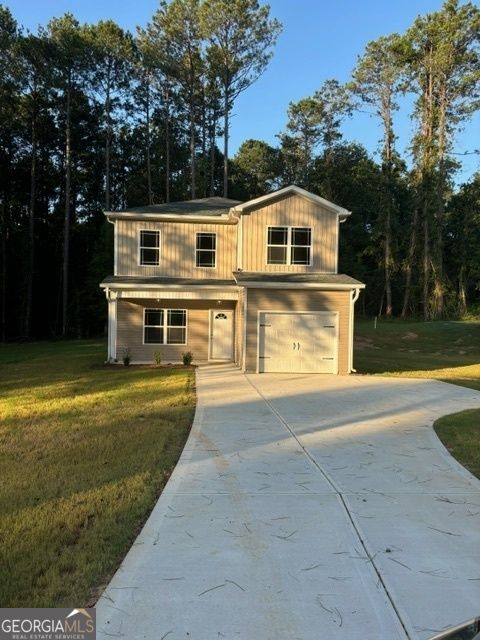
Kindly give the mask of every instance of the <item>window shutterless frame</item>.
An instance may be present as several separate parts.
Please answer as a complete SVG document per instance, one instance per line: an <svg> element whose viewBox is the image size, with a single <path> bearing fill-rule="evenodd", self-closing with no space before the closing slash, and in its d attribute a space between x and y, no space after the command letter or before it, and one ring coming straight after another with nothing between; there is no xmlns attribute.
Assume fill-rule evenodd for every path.
<svg viewBox="0 0 480 640"><path fill-rule="evenodd" d="M195 236L195 267L199 268L216 269L217 238L217 234L214 232L197 232Z"/></svg>
<svg viewBox="0 0 480 640"><path fill-rule="evenodd" d="M188 341L187 333L188 325L188 309L176 309L144 308L143 327L143 338L142 345L186 345ZM158 339L152 338L157 335Z"/></svg>
<svg viewBox="0 0 480 640"><path fill-rule="evenodd" d="M312 250L313 246L312 242L313 228L304 226L268 225L266 231L266 265L273 265L302 266L312 266ZM303 253L304 258L301 257Z"/></svg>
<svg viewBox="0 0 480 640"><path fill-rule="evenodd" d="M160 244L161 238L159 230L145 229L140 229L138 232L138 266L159 266L160 262Z"/></svg>

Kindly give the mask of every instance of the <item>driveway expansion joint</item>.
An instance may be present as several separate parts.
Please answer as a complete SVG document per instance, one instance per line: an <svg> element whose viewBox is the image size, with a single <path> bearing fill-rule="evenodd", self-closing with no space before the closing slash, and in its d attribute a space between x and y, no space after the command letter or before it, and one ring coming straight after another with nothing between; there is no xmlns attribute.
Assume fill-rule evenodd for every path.
<svg viewBox="0 0 480 640"><path fill-rule="evenodd" d="M408 631L407 627L386 584L380 569L375 562L375 557L378 552L374 554L370 552L358 525L355 521L353 514L344 498L342 491L338 488L336 484L326 471L325 471L303 443L289 424L252 381L250 376L246 373L246 378L251 386L255 390L265 403L303 450L306 456L313 465L322 475L331 487L333 491L338 497L351 525L353 530L376 574L381 585L404 632L407 639L411 640L411 636Z"/></svg>

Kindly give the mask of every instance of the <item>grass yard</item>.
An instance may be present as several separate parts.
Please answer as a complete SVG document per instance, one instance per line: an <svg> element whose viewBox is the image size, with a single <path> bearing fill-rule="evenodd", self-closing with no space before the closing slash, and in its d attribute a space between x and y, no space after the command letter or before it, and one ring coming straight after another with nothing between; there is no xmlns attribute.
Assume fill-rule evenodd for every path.
<svg viewBox="0 0 480 640"><path fill-rule="evenodd" d="M380 321L375 330L373 321L356 321L354 366L359 373L426 378L433 378L480 390L480 322L470 321L403 322L399 321Z"/></svg>
<svg viewBox="0 0 480 640"><path fill-rule="evenodd" d="M195 406L194 377L192 369L141 367L104 367L105 345L100 341L70 341L1 346L0 352L0 602L3 607L26 606L38 607L84 606L93 602L121 561L149 513L176 463L190 430Z"/></svg>
<svg viewBox="0 0 480 640"><path fill-rule="evenodd" d="M480 390L480 322L469 321L405 322L396 321L380 322L374 330L373 321L358 321L356 325L355 356L355 366L359 373L365 373L381 375L432 378ZM480 479L480 408L465 411L440 418L434 425L437 434L452 455Z"/></svg>

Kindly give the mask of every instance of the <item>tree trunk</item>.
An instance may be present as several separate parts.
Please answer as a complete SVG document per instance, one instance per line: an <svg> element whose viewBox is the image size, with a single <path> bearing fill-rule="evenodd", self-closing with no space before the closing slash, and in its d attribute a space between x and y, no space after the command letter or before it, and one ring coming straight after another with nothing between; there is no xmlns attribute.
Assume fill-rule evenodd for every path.
<svg viewBox="0 0 480 640"><path fill-rule="evenodd" d="M391 215L390 210L388 207L385 220L385 248L384 246L385 253L384 257L385 263L385 291L386 303L385 314L388 318L392 316L392 301L391 278Z"/></svg>
<svg viewBox="0 0 480 640"><path fill-rule="evenodd" d="M193 102L193 93L190 97L190 151L191 173L191 198L195 199L196 192L195 175L195 114Z"/></svg>
<svg viewBox="0 0 480 640"><path fill-rule="evenodd" d="M1 239L2 255L1 265L2 272L1 279L2 283L1 304L2 308L1 313L1 336L2 342L6 342L6 302L7 294L6 290L7 284L7 228L8 230L6 214L7 209L4 198L1 203L1 224L2 226L1 231L2 241Z"/></svg>
<svg viewBox="0 0 480 640"><path fill-rule="evenodd" d="M68 292L69 260L70 219L71 213L70 207L71 191L71 79L69 76L66 97L66 112L65 153L65 198L64 221L64 235L63 258L62 283L62 337L67 334L68 323L67 319L68 307Z"/></svg>
<svg viewBox="0 0 480 640"><path fill-rule="evenodd" d="M405 272L405 285L403 305L401 314L401 318L405 319L408 313L411 295L411 283L413 267L413 263L417 246L418 209L416 205L414 209L411 231L409 247Z"/></svg>
<svg viewBox="0 0 480 640"><path fill-rule="evenodd" d="M428 212L425 207L424 212L423 228L424 234L423 266L423 312L424 320L428 320L430 316L429 305L429 288L430 266L429 236L429 231Z"/></svg>
<svg viewBox="0 0 480 640"><path fill-rule="evenodd" d="M436 188L436 203L434 244L433 295L432 306L433 304L433 318L439 318L443 317L444 305L443 256L443 232L445 208L444 205L444 198L446 189L445 168L446 126L446 119L447 101L444 84L440 93L439 119L438 130L438 174Z"/></svg>
<svg viewBox="0 0 480 640"><path fill-rule="evenodd" d="M458 288L458 312L461 317L466 313L467 309L467 299L465 279L465 266L463 263L459 271L458 282L459 280Z"/></svg>
<svg viewBox="0 0 480 640"><path fill-rule="evenodd" d="M147 174L147 178L148 204L153 205L152 179L151 166L151 157L150 124L150 81L147 76L146 83L146 133L145 131L146 139L146 156Z"/></svg>
<svg viewBox="0 0 480 640"><path fill-rule="evenodd" d="M207 197L207 167L206 150L207 140L206 109L206 103L205 88L203 85L202 100L202 111L201 115L202 119L202 194L204 198Z"/></svg>
<svg viewBox="0 0 480 640"><path fill-rule="evenodd" d="M228 89L229 88L225 87L224 100L224 152L223 175L223 197L228 199L228 157L229 135L229 94Z"/></svg>
<svg viewBox="0 0 480 640"><path fill-rule="evenodd" d="M111 105L110 90L111 92L110 83L110 67L109 65L107 80L107 87L105 107L106 125L105 156L105 210L110 211L110 191L111 189L110 184L111 180L110 171L111 160L110 156L111 152Z"/></svg>
<svg viewBox="0 0 480 640"><path fill-rule="evenodd" d="M216 139L217 117L217 111L214 105L212 113L212 126L210 144L210 197L215 195L215 144Z"/></svg>
<svg viewBox="0 0 480 640"><path fill-rule="evenodd" d="M169 86L166 87L165 98L166 109L165 112L165 202L170 202L170 103Z"/></svg>
<svg viewBox="0 0 480 640"><path fill-rule="evenodd" d="M26 302L24 324L24 335L30 338L31 330L31 321L33 302L33 286L34 270L35 248L35 215L36 193L36 176L37 154L36 107L34 92L36 88L34 88L32 97L33 101L32 108L31 136L32 148L30 175L30 191L29 214L28 249L28 261L26 291Z"/></svg>

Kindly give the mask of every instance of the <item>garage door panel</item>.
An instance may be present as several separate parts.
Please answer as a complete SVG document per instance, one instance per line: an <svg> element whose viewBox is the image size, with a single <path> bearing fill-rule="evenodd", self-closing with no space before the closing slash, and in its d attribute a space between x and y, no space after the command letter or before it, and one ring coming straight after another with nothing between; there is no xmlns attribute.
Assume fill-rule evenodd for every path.
<svg viewBox="0 0 480 640"><path fill-rule="evenodd" d="M338 313L330 312L276 313L263 311L260 315L259 355L259 371L268 372L337 373L338 333Z"/></svg>

